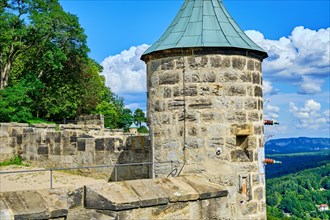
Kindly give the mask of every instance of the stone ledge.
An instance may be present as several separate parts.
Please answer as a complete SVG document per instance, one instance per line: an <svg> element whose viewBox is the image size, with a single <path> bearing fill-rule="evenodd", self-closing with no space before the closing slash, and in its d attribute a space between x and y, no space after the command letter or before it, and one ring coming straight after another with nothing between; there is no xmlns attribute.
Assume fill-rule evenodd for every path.
<svg viewBox="0 0 330 220"><path fill-rule="evenodd" d="M82 203L82 195L83 191L82 188L75 189L71 187L67 188L48 189L36 190L30 190L22 191L6 192L0 193L0 219L50 219L55 218L66 217L70 208L81 207Z"/></svg>
<svg viewBox="0 0 330 220"><path fill-rule="evenodd" d="M197 177L189 176L179 177L159 179L149 179L128 181L122 182L101 184L86 186L85 191L85 207L93 209L118 211L122 210L131 209L168 204L169 203L201 200L226 196L228 195L228 191L219 185L204 181Z"/></svg>
<svg viewBox="0 0 330 220"><path fill-rule="evenodd" d="M0 193L0 219L48 219L59 218L76 219L76 214L92 212L89 215L101 217L97 211L117 211L157 206L162 207L168 205L183 204L185 202L209 199L227 196L229 191L223 189L220 185L205 181L196 176L185 176L181 177L158 179L148 179L118 182L85 186L85 194L83 188L75 188L71 187L63 188L6 192Z"/></svg>

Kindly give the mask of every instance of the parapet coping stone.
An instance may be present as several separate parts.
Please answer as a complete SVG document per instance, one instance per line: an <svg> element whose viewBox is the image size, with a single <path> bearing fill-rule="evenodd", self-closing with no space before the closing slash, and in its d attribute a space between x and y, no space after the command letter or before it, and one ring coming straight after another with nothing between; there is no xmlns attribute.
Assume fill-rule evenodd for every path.
<svg viewBox="0 0 330 220"><path fill-rule="evenodd" d="M229 192L220 185L203 180L199 177L191 176L176 177L159 179L145 179L89 185L82 187L66 187L51 189L27 190L0 193L0 219L47 219L67 217L70 210L82 209L84 208L98 210L104 210L117 211L147 207L161 205L165 205L169 203L194 201L207 199L227 196Z"/></svg>
<svg viewBox="0 0 330 220"><path fill-rule="evenodd" d="M83 188L65 187L62 188L50 189L28 190L5 192L0 193L0 219L46 219L55 218L66 217L69 209L81 206L82 202L81 197L82 199Z"/></svg>
<svg viewBox="0 0 330 220"><path fill-rule="evenodd" d="M85 186L85 207L92 209L118 211L123 210L140 208L152 206L163 205L170 203L203 200L213 198L228 196L228 191L223 188L223 186L203 180L199 177L195 176L183 176L181 177L175 177L159 179L144 179L100 184Z"/></svg>

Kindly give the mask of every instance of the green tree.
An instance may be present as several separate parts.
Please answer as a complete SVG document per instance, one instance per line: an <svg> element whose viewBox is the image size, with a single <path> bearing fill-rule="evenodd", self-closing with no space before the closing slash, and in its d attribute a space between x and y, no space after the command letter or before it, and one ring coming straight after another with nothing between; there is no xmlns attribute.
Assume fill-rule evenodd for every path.
<svg viewBox="0 0 330 220"><path fill-rule="evenodd" d="M28 75L18 83L15 86L9 87L3 90L0 90L0 121L4 121L9 122L9 121L20 122L26 122L34 118L32 113L34 108L33 98L40 95L40 91L44 88L44 85L37 79L32 75Z"/></svg>
<svg viewBox="0 0 330 220"><path fill-rule="evenodd" d="M97 106L96 111L101 114L104 115L104 119L105 127L112 129L118 128L118 116L119 118L118 112L116 107L113 103L105 102L107 101L103 101Z"/></svg>
<svg viewBox="0 0 330 220"><path fill-rule="evenodd" d="M130 109L126 108L124 108L121 112L118 119L118 123L119 127L124 129L124 131L128 131L130 126L133 122L133 118L132 111Z"/></svg>
<svg viewBox="0 0 330 220"><path fill-rule="evenodd" d="M143 122L146 122L145 113L141 110L143 109L138 108L134 111L133 120L134 118L134 123L136 123L139 127L140 128Z"/></svg>
<svg viewBox="0 0 330 220"><path fill-rule="evenodd" d="M16 60L22 57L30 57L28 66L33 68L33 73L40 78L45 74L55 71L61 70L64 62L68 59L69 54L73 51L81 55L86 56L88 51L86 44L86 37L83 30L78 23L78 18L71 14L64 12L57 0L7 0L1 0L0 13L0 55L1 61L0 65L1 77L0 89L5 88L8 84L8 80ZM21 60L28 60L23 58Z"/></svg>
<svg viewBox="0 0 330 220"><path fill-rule="evenodd" d="M89 51L86 42L86 36L78 21L76 16L64 11L57 0L0 0L0 68L1 76L0 90L8 86L14 86L29 73L33 74L37 78L44 84L44 88L39 96L31 96L31 100L33 107L31 111L34 117L39 117L50 120L54 119L73 118L81 114L89 114L95 111L96 107L104 100L102 96L110 90L105 87L104 77L100 76L101 66L87 56Z"/></svg>

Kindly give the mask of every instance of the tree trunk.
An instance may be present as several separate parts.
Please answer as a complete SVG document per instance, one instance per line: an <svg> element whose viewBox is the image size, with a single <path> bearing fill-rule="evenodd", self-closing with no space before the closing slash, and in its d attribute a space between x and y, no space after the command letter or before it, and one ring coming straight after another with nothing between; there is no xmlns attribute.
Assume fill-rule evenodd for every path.
<svg viewBox="0 0 330 220"><path fill-rule="evenodd" d="M8 84L8 79L9 73L11 69L11 62L6 62L8 63L4 64L4 68L1 71L0 87L0 89L4 89Z"/></svg>

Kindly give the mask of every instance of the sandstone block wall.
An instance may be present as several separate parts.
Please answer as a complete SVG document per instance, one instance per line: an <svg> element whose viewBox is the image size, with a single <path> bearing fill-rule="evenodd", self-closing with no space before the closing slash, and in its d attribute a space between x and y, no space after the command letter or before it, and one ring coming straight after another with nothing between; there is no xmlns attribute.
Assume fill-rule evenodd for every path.
<svg viewBox="0 0 330 220"><path fill-rule="evenodd" d="M101 127L99 128L104 128L104 116L102 115L86 115L84 116L80 116L78 119L77 124L80 125L95 125Z"/></svg>
<svg viewBox="0 0 330 220"><path fill-rule="evenodd" d="M42 124L29 126L28 124L12 123L0 123L0 155L1 161L11 158L14 154L19 155L26 161L28 161L37 166L50 168L59 167L64 168L69 167L88 166L146 162L150 162L150 145L148 136L138 136L120 131L101 130L100 127L72 125L61 125L58 132L55 125ZM123 180L149 177L149 169L150 165L139 165L135 166L117 167L118 180ZM115 180L115 175L114 168L104 168L98 169L81 170L81 172L100 173L106 173L110 178L110 180ZM103 134L103 136L98 135Z"/></svg>
<svg viewBox="0 0 330 220"><path fill-rule="evenodd" d="M172 160L179 160L185 165L181 173L186 174L202 174L212 181L228 187L230 196L226 202L234 211L232 218L244 218L251 217L256 219L265 215L265 189L263 179L258 172L258 148L263 148L263 110L261 61L255 58L238 55L229 55L216 54L212 55L204 55L178 56L166 58L159 58L147 62L148 103L148 120L150 124L151 136L154 154L153 161ZM155 177L163 177L165 173L165 167L154 166Z"/></svg>

